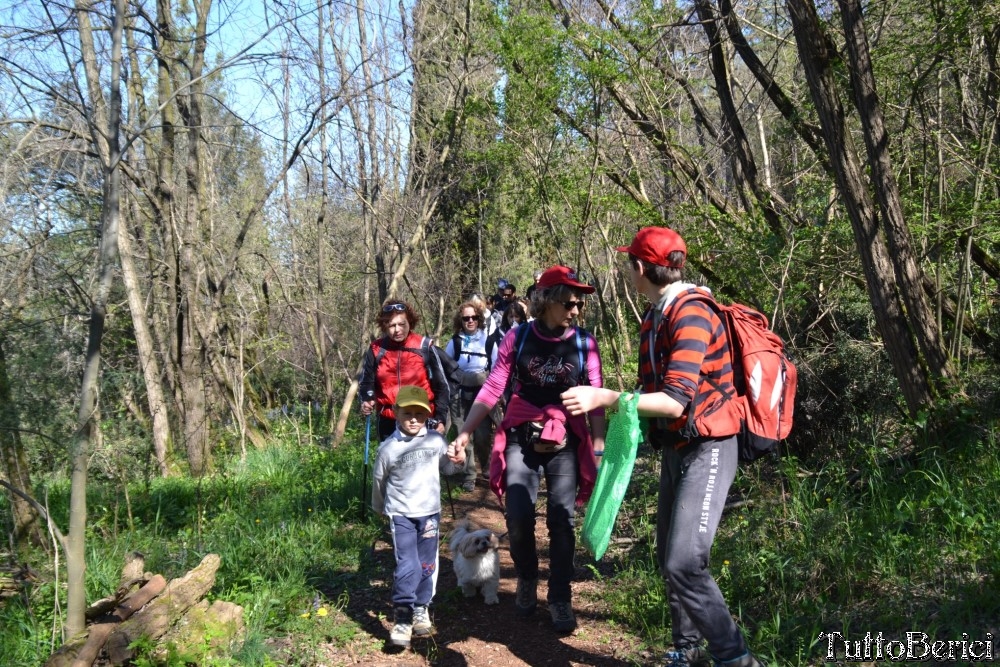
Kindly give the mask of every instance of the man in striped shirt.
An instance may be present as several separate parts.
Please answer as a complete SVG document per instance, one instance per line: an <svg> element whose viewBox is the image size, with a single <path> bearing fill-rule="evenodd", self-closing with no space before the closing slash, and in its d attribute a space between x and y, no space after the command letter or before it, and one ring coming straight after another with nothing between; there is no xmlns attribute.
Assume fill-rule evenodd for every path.
<svg viewBox="0 0 1000 667"><path fill-rule="evenodd" d="M677 298L696 286L682 280L687 247L680 235L665 227L648 227L639 231L630 244L616 249L627 253L634 287L650 301L640 329L640 385L639 414L650 419L649 441L660 450L662 460L657 523L657 558L667 584L674 649L667 654L667 666L759 667L761 663L751 654L710 571L709 556L728 493L737 468L738 454L735 433L725 427L708 437L697 432L711 423L712 412L726 403L721 392L732 392L733 376L725 327L711 306L698 299ZM564 406L573 415L617 404L619 391L578 385L562 394ZM688 416L692 409L700 427L697 431Z"/></svg>

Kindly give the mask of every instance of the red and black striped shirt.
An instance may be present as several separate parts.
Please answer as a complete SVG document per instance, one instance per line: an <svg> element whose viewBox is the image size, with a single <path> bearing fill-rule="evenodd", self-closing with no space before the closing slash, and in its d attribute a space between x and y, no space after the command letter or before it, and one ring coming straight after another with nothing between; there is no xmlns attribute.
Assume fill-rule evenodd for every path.
<svg viewBox="0 0 1000 667"><path fill-rule="evenodd" d="M719 400L726 400L721 392L704 379L710 378L724 391L733 393L733 374L728 338L724 324L712 307L698 299L685 299L681 292L679 305L676 297L667 304L656 330L653 329L656 304L650 306L645 313L640 330L640 356L639 371L641 388L644 393L664 392L686 408L681 417L673 421L657 420L655 428L678 432L687 424L690 405L697 395L697 417L711 410Z"/></svg>

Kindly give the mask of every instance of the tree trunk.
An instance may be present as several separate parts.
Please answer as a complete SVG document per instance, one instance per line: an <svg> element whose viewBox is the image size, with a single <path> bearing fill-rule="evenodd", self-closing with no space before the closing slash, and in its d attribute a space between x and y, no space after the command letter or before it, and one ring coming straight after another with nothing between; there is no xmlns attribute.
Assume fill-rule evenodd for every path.
<svg viewBox="0 0 1000 667"><path fill-rule="evenodd" d="M120 253L122 277L128 300L141 370L146 388L147 402L152 422L152 432L155 456L161 476L168 476L167 454L170 440L170 429L159 364L156 357L155 348L148 324L144 300L141 293L140 283L134 260L132 241L126 225L122 224L119 228L118 240Z"/></svg>
<svg viewBox="0 0 1000 667"><path fill-rule="evenodd" d="M913 413L932 401L931 384L926 369L922 364L900 301L891 259L878 229L877 212L855 152L852 137L846 126L846 118L837 93L833 62L836 55L822 29L812 0L786 0L798 48L840 192L850 219L876 322L909 410Z"/></svg>
<svg viewBox="0 0 1000 667"><path fill-rule="evenodd" d="M202 305L206 299L207 286L203 282L205 274L202 257L201 231L205 229L204 186L202 155L202 124L201 101L203 90L204 53L207 46L206 27L211 0L198 0L194 5L196 16L187 93L177 99L187 132L187 155L185 163L186 205L180 243L180 276L181 296L179 333L181 337L179 367L183 414L183 434L191 474L197 478L206 472L210 456L206 383L207 345L204 337Z"/></svg>
<svg viewBox="0 0 1000 667"><path fill-rule="evenodd" d="M879 102L861 7L859 0L838 0L844 27L854 101L862 126L875 193L882 214L882 225L888 244L889 252L895 271L899 293L913 338L932 381L953 376L953 369L945 353L941 335L933 311L924 294L922 272L913 253L911 236L903 214L898 185L894 175L888 150L889 140Z"/></svg>
<svg viewBox="0 0 1000 667"><path fill-rule="evenodd" d="M33 495L28 462L20 436L20 421L17 406L12 397L4 350L4 340L0 334L0 457L3 467L0 473L10 484L29 496ZM10 493L10 499L13 522L13 539L16 546L23 542L38 545L43 544L43 535L40 527L38 514L27 500L15 493Z"/></svg>
<svg viewBox="0 0 1000 667"><path fill-rule="evenodd" d="M90 128L93 142L102 164L103 193L99 258L95 291L92 297L87 347L80 398L77 426L70 445L71 491L67 563L67 600L65 636L70 637L82 632L85 627L86 592L85 587L85 540L87 514L86 491L89 456L98 435L98 385L101 361L101 342L118 251L117 240L120 215L120 155L119 138L121 118L121 102L120 89L123 22L125 13L124 0L115 0L113 4L110 84L110 96L107 107L104 102L87 2L78 0L76 6L81 52L92 113Z"/></svg>

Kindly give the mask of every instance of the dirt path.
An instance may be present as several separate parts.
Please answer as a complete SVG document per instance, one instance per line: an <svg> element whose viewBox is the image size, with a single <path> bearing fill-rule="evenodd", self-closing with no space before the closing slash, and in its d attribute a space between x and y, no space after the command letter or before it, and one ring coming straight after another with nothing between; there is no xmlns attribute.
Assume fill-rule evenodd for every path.
<svg viewBox="0 0 1000 667"><path fill-rule="evenodd" d="M325 646L323 665L399 665L455 667L580 666L619 667L652 663L652 658L639 652L640 640L608 622L607 609L602 600L603 583L596 579L587 564L594 561L578 547L576 579L573 585L577 630L568 636L554 633L546 604L547 554L548 542L543 510L536 527L542 569L538 592L539 608L532 617L525 619L514 615L514 595L516 579L506 540L501 543L500 605L486 606L480 597L465 599L457 587L450 554L442 543L438 589L431 609L437 633L430 639L414 638L411 649L402 651L387 645L392 615L389 593L394 562L390 543L379 540L373 552L378 564L368 590L350 591L350 601L344 612L365 630L345 647ZM457 518L466 515L478 525L491 528L499 535L505 532L504 520L495 496L481 480L475 491L456 496L454 506ZM442 514L442 534L447 535L454 522L450 506L446 501Z"/></svg>

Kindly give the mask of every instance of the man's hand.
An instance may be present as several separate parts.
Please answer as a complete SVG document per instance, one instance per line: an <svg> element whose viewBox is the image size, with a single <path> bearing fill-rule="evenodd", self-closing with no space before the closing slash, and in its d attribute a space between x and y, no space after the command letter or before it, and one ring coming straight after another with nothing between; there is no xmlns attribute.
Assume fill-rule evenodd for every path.
<svg viewBox="0 0 1000 667"><path fill-rule="evenodd" d="M609 389L588 386L575 386L560 394L564 406L570 414L575 416L587 413L597 408L612 406L618 399L620 393Z"/></svg>
<svg viewBox="0 0 1000 667"><path fill-rule="evenodd" d="M361 413L366 416L371 414L373 412L375 404L375 400L371 400L369 401L363 401L361 404Z"/></svg>
<svg viewBox="0 0 1000 667"><path fill-rule="evenodd" d="M439 434L444 435L445 433L445 425L444 423L439 421L435 427L435 429Z"/></svg>

